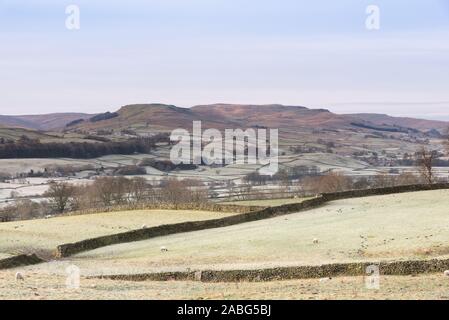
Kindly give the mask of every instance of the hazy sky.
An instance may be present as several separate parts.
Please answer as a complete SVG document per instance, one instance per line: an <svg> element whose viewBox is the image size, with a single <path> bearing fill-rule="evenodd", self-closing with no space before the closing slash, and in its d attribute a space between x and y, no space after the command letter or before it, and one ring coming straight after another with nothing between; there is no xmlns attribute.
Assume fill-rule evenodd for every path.
<svg viewBox="0 0 449 320"><path fill-rule="evenodd" d="M50 0L0 0L0 114L25 114L72 111L95 112L118 109L122 105L136 103L163 102L185 107L200 104L221 102L236 103L278 103L326 108L336 112L377 112L449 120L449 0L306 0L156 0L152 1ZM81 29L76 31L65 29L66 5L79 5ZM367 5L377 5L380 9L380 31L368 31L365 26Z"/></svg>

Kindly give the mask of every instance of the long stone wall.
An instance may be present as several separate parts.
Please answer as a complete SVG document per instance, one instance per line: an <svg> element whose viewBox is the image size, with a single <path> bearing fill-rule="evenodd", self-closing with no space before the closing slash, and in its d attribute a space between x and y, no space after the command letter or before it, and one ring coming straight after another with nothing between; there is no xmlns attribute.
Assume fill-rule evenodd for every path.
<svg viewBox="0 0 449 320"><path fill-rule="evenodd" d="M373 265L378 267L380 275L413 275L418 274L443 272L449 268L449 259L443 260L433 259L435 260L417 260L373 263L369 262L351 263L332 264L313 266L283 267L277 268L246 270L212 270L185 272L174 272L158 273L136 274L110 275L91 277L95 278L130 281L168 281L172 280L185 281L220 282L234 282L245 281L254 282L284 280L301 279L311 279L344 276L364 276L368 275L367 268Z"/></svg>
<svg viewBox="0 0 449 320"><path fill-rule="evenodd" d="M326 201L331 201L345 199L362 197L393 194L411 192L438 190L449 189L449 183L439 183L441 184L425 185L412 185L389 187L358 190L354 190L341 192L322 194Z"/></svg>
<svg viewBox="0 0 449 320"><path fill-rule="evenodd" d="M262 210L266 207L262 206L245 206L229 204L207 203L197 203L175 204L159 204L147 203L143 203L135 204L117 205L106 207L99 207L75 211L64 214L70 216L82 215L109 212L113 212L137 210L184 210L207 211L235 213L245 213Z"/></svg>
<svg viewBox="0 0 449 320"><path fill-rule="evenodd" d="M203 221L178 223L131 231L118 234L89 239L74 243L64 244L57 247L56 254L57 258L67 257L79 253L111 245L130 242L145 240L157 237L175 234L229 226L249 222L261 220L303 211L318 207L330 201L352 198L380 195L384 195L410 192L434 190L449 189L449 183L444 184L424 185L414 185L382 188L359 190L324 194L312 199L297 203L271 207L256 211L218 219Z"/></svg>
<svg viewBox="0 0 449 320"><path fill-rule="evenodd" d="M20 255L0 260L0 270L3 269L8 269L17 267L22 266L37 264L45 261L34 254L30 254L32 255Z"/></svg>

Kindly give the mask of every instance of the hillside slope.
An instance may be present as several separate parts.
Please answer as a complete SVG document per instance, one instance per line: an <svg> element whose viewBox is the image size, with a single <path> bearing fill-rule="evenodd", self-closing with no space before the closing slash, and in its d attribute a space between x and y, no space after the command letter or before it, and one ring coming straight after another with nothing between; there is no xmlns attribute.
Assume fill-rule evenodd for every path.
<svg viewBox="0 0 449 320"><path fill-rule="evenodd" d="M441 133L444 133L449 127L449 122L445 121L441 121L420 119L404 117L394 117L384 114L372 114L368 113L364 114L352 114L346 115L367 121L377 125L397 126L411 128L423 131L429 131L433 129L437 130Z"/></svg>
<svg viewBox="0 0 449 320"><path fill-rule="evenodd" d="M87 119L93 116L93 115L81 113L55 113L51 114L26 115L12 116L0 116L0 125L3 125L5 127L13 127L29 129L38 130L48 131L57 130L64 128L67 124L75 120L82 119Z"/></svg>
<svg viewBox="0 0 449 320"><path fill-rule="evenodd" d="M297 130L302 129L314 130L319 129L331 130L346 129L362 129L386 131L392 131L392 128L399 128L400 132L414 131L418 130L424 132L436 130L444 134L449 126L449 122L389 116L381 114L337 114L325 109L311 109L300 106L289 106L276 104L260 105L217 104L207 105L200 105L189 108L181 108L173 105L159 104L135 104L124 106L114 113L114 117L106 116L92 119L93 115L78 113L61 113L41 115L7 116L0 116L0 125L8 127L18 127L30 129L47 131L64 129L67 124L76 120L83 119L84 121L67 128L71 130L110 130L133 129L142 130L146 132L159 131L170 131L176 128L182 128L191 129L193 121L201 121L204 128L215 128L219 129L236 128L262 127Z"/></svg>
<svg viewBox="0 0 449 320"><path fill-rule="evenodd" d="M442 133L449 126L449 122L406 118L397 118L384 115L364 114L338 115L325 109L311 109L300 106L288 106L276 104L266 105L242 105L224 104L200 105L189 108L180 108L173 105L157 104L136 104L121 107L117 112L118 116L114 118L96 122L86 121L73 127L73 129L93 130L104 129L122 129L169 130L180 128L192 129L192 121L202 121L203 127L211 127L219 129L234 128L263 127L285 129L328 129L332 130L341 129L360 129L360 126L353 125L362 123L370 127L399 127L405 132L409 129L423 131L435 129Z"/></svg>

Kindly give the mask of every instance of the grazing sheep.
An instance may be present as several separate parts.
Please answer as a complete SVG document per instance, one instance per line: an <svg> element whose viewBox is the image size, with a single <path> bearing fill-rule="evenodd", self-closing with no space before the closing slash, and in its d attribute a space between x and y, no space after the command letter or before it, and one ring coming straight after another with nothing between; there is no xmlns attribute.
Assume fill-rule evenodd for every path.
<svg viewBox="0 0 449 320"><path fill-rule="evenodd" d="M449 277L449 270L445 270L447 271L444 271L444 275L447 277Z"/></svg>
<svg viewBox="0 0 449 320"><path fill-rule="evenodd" d="M168 252L168 249L164 246L160 248L161 252Z"/></svg>
<svg viewBox="0 0 449 320"><path fill-rule="evenodd" d="M325 277L327 278L322 278L318 281L321 282L327 282L333 279L329 277Z"/></svg>
<svg viewBox="0 0 449 320"><path fill-rule="evenodd" d="M22 273L18 272L15 274L15 280L18 281L24 281L24 275L23 277Z"/></svg>
<svg viewBox="0 0 449 320"><path fill-rule="evenodd" d="M146 223L145 225L144 223L141 227L142 229L146 229L147 227Z"/></svg>
<svg viewBox="0 0 449 320"><path fill-rule="evenodd" d="M316 238L313 239L313 244L318 244L319 242L320 241Z"/></svg>

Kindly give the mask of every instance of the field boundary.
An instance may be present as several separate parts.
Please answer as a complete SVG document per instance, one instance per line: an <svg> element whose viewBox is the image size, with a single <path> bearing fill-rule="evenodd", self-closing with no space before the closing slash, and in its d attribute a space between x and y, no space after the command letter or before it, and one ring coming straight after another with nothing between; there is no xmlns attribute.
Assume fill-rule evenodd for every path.
<svg viewBox="0 0 449 320"><path fill-rule="evenodd" d="M147 210L182 210L203 211L207 211L231 213L245 213L262 210L266 208L266 206L244 206L236 204L203 203L169 204L158 204L142 203L140 204L130 204L95 208L78 210L64 214L63 216L72 216L94 214L124 211Z"/></svg>
<svg viewBox="0 0 449 320"><path fill-rule="evenodd" d="M283 267L275 268L243 270L202 270L186 272L174 272L154 273L132 274L110 275L92 276L88 278L128 281L185 281L218 282L258 282L299 279L310 279L329 278L343 276L370 276L368 267L375 266L379 268L380 275L393 275L400 276L443 272L449 268L449 259L444 260L435 259L431 260L416 260L384 262L363 262L331 264L312 266Z"/></svg>
<svg viewBox="0 0 449 320"><path fill-rule="evenodd" d="M412 192L426 191L439 190L449 189L449 183L439 183L430 185L428 184L410 185L389 187L355 190L331 193L326 193L322 194L326 201L331 201L371 196L384 195Z"/></svg>
<svg viewBox="0 0 449 320"><path fill-rule="evenodd" d="M63 244L57 247L56 252L56 258L62 258L67 257L75 254L111 245L138 241L145 240L157 237L176 234L230 226L248 222L252 222L271 218L283 215L300 212L318 207L328 202L338 200L378 195L383 195L412 192L449 189L449 183L425 185L413 185L372 189L356 190L342 192L322 194L312 199L297 203L265 208L261 210L236 215L223 218L201 221L179 223L175 224L163 225L111 235L88 239L73 243Z"/></svg>
<svg viewBox="0 0 449 320"><path fill-rule="evenodd" d="M19 255L3 259L0 260L0 270L14 268L16 267L32 265L41 263L46 261L40 258L35 254L28 254L30 255L22 254L24 255Z"/></svg>

